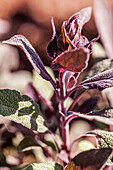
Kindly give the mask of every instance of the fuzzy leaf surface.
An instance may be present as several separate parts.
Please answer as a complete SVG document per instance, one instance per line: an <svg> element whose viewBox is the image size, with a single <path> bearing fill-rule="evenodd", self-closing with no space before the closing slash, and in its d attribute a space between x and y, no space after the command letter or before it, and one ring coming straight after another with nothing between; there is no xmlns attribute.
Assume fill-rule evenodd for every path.
<svg viewBox="0 0 113 170"><path fill-rule="evenodd" d="M103 59L105 60L100 61L95 64L94 65L87 73L84 78L84 80L86 80L101 73L109 69L113 68L113 60L107 59Z"/></svg>
<svg viewBox="0 0 113 170"><path fill-rule="evenodd" d="M72 161L74 162L76 166L80 166L81 168L82 169L91 167L90 168L94 170L99 170L105 163L110 155L112 151L112 149L110 148L102 148L100 149L94 149L87 151L81 152L81 153L74 157Z"/></svg>
<svg viewBox="0 0 113 170"><path fill-rule="evenodd" d="M102 130L95 130L91 132L88 133L97 135L98 140L99 142L100 148L102 148L109 147L113 149L113 132L110 132Z"/></svg>
<svg viewBox="0 0 113 170"><path fill-rule="evenodd" d="M82 85L84 88L89 89L96 89L101 91L105 89L113 86L113 69L111 69L106 71L105 71L99 74L94 76L95 77L89 78L89 79L82 82L79 84Z"/></svg>
<svg viewBox="0 0 113 170"><path fill-rule="evenodd" d="M30 165L27 165L29 166L25 169L28 170L63 170L63 167L60 165L54 162L46 162L44 163L34 163Z"/></svg>
<svg viewBox="0 0 113 170"><path fill-rule="evenodd" d="M54 84L54 82L52 78L48 73L45 68L39 56L36 52L35 50L27 39L22 35L14 35L14 36L9 39L9 40L4 41L2 42L10 45L12 45L17 46L21 48L25 53L28 59L34 68L42 77L42 78L51 82Z"/></svg>
<svg viewBox="0 0 113 170"><path fill-rule="evenodd" d="M35 130L39 132L45 132L47 129L45 125L44 124L44 120L42 116L41 115L38 105L32 101L32 99L25 95L23 95L21 96L19 92L15 90L3 89L4 90L0 90L0 114L5 117L11 120L21 124L26 127L30 129Z"/></svg>
<svg viewBox="0 0 113 170"><path fill-rule="evenodd" d="M88 113L88 115L95 115L96 117L96 115L110 118L113 118L113 108L111 107L107 108L105 108L101 110L95 110Z"/></svg>

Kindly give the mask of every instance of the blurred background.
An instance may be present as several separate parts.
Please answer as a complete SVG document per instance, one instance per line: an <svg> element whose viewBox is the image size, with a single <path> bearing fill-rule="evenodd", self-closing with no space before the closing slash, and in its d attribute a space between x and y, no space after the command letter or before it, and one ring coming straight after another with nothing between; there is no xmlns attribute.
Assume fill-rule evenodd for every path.
<svg viewBox="0 0 113 170"><path fill-rule="evenodd" d="M53 15L56 28L58 35L60 32L60 28L63 21L68 19L72 15L83 8L90 6L92 7L92 15L90 21L84 26L83 30L83 34L87 36L89 40L90 40L98 35L97 26L96 28L94 13L94 0L61 0L63 1L57 0L47 0L49 1L41 0L9 0L0 0L0 41L5 40L16 34L21 34L25 36L31 43L36 50L39 55L42 59L45 65L50 65L51 59L47 56L46 51L47 45L51 39L52 33L51 22L51 18ZM20 82L23 82L23 88L30 79L31 81L31 74L27 71L31 71L32 69L31 65L23 53L20 49L16 50L16 48L5 45L0 44L0 70L1 78L0 83L0 87L15 87L20 90L21 85ZM17 70L27 70L26 72L17 72L13 74L13 80L10 76L8 73L6 79L5 72L10 73L8 72ZM108 3L112 9L113 7L113 0L107 0L107 4ZM20 79L21 77L21 81L17 81Z"/></svg>

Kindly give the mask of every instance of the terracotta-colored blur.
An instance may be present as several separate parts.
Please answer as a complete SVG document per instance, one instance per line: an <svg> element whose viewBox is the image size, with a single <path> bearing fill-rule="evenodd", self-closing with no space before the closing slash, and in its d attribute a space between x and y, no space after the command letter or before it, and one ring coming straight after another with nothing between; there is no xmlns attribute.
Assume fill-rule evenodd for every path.
<svg viewBox="0 0 113 170"><path fill-rule="evenodd" d="M36 49L38 53L44 56L45 56L46 52L45 53L46 49L48 43L51 38L52 32L51 25L50 21L52 16L54 17L56 27L58 32L60 31L60 27L63 20L67 20L70 16L81 9L85 7L92 6L93 9L93 6L94 0L9 0L0 0L0 19L8 20L10 24L9 29L10 30L6 29L8 31L2 35L0 35L0 39L2 40L8 38L12 35L17 34L22 34L28 38L28 39ZM84 34L86 34L87 35L89 39L94 37L97 36L97 33L94 21L93 13L92 11L92 15L91 19L88 24L84 28ZM107 0L111 5L113 8L113 0ZM0 22L1 25L3 23L1 22ZM7 23L6 26L7 28Z"/></svg>

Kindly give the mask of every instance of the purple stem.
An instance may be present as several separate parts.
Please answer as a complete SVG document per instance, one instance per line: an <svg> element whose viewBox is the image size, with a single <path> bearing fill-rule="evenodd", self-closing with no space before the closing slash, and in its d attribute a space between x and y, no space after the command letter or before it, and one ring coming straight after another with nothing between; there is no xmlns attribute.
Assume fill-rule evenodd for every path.
<svg viewBox="0 0 113 170"><path fill-rule="evenodd" d="M80 97L86 90L87 89L84 89L79 96L78 96L74 98L72 103L68 109L67 113L68 112L71 111L74 107Z"/></svg>
<svg viewBox="0 0 113 170"><path fill-rule="evenodd" d="M54 140L59 150L61 150L61 146L58 142L58 140L57 140L55 135L54 134L51 130L48 130L49 134L50 133Z"/></svg>

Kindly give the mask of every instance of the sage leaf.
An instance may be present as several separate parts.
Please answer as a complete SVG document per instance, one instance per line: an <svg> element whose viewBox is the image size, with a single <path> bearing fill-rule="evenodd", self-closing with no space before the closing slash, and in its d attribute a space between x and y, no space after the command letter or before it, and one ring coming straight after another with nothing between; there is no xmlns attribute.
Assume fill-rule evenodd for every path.
<svg viewBox="0 0 113 170"><path fill-rule="evenodd" d="M82 169L87 168L91 167L89 168L96 170L102 168L103 166L106 162L110 155L112 151L112 149L110 148L103 148L99 149L94 149L87 151L82 152L73 158L72 160L75 164L76 166L80 166L81 168Z"/></svg>
<svg viewBox="0 0 113 170"><path fill-rule="evenodd" d="M25 95L23 95L21 96L19 92L15 90L3 89L1 90L0 91L0 114L5 117L11 120L21 124L26 127L30 129L35 130L39 132L44 132L48 129L47 128L44 124L44 120L40 112L38 105L32 101L32 99Z"/></svg>
<svg viewBox="0 0 113 170"><path fill-rule="evenodd" d="M30 165L27 165L29 166L25 169L28 170L63 170L63 167L60 165L54 162L46 162L44 163L34 163Z"/></svg>
<svg viewBox="0 0 113 170"><path fill-rule="evenodd" d="M55 86L55 83L51 76L49 75L44 66L39 56L36 52L35 50L27 39L22 35L15 35L8 40L3 41L3 43L9 44L10 45L14 45L20 47L25 53L28 59L32 65L33 67L38 73L39 74L43 77L42 78L49 81Z"/></svg>

